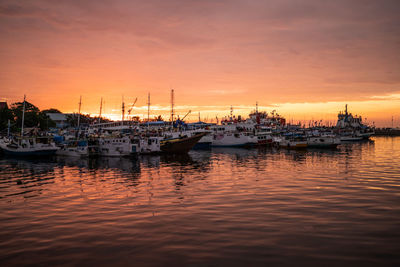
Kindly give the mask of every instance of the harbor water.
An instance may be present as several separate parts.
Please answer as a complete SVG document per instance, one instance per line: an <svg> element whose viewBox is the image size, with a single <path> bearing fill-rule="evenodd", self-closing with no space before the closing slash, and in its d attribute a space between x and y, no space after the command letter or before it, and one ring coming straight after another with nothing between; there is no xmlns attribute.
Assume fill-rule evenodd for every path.
<svg viewBox="0 0 400 267"><path fill-rule="evenodd" d="M372 141L344 144L333 150L309 149L301 151L267 148L259 149L220 148L207 151L192 151L187 155L140 156L136 159L118 158L77 159L56 157L49 159L18 159L0 158L0 261L2 266L29 265L89 265L170 266L261 266L269 265L289 266L400 266L400 137L374 137Z"/></svg>

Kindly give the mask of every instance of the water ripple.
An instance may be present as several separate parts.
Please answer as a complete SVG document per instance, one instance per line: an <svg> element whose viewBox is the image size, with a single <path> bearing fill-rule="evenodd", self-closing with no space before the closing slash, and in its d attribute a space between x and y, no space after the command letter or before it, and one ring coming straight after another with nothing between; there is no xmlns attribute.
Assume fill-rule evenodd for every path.
<svg viewBox="0 0 400 267"><path fill-rule="evenodd" d="M400 265L400 205L400 138L375 138L374 142L347 144L336 150L291 151L270 149L215 149L211 151L194 151L184 156L145 156L135 159L106 158L82 160L59 158L47 160L24 160L0 159L0 246L1 252L0 259L4 266L15 265L96 265L153 265L327 265Z"/></svg>

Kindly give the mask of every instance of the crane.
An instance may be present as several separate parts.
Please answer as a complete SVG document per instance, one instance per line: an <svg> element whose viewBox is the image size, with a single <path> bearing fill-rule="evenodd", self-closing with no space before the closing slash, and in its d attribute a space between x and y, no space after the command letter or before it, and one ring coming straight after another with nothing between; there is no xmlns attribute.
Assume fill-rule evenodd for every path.
<svg viewBox="0 0 400 267"><path fill-rule="evenodd" d="M128 114L129 116L133 108L137 101L137 98L136 98L133 103L131 107L128 111Z"/></svg>
<svg viewBox="0 0 400 267"><path fill-rule="evenodd" d="M191 112L191 110L189 110L186 114L181 120L183 121Z"/></svg>

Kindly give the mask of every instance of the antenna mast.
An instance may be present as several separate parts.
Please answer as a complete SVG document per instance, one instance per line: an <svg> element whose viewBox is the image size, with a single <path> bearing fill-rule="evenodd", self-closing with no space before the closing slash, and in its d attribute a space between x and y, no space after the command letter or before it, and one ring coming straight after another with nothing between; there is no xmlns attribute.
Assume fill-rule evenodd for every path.
<svg viewBox="0 0 400 267"><path fill-rule="evenodd" d="M21 138L23 136L24 124L25 111L26 99L26 95L24 95L23 109L22 120L21 134Z"/></svg>
<svg viewBox="0 0 400 267"><path fill-rule="evenodd" d="M173 124L174 118L174 89L171 89L171 121Z"/></svg>
<svg viewBox="0 0 400 267"><path fill-rule="evenodd" d="M80 99L78 113L78 123L77 124L79 129L80 125L80 118L81 108L81 104L82 96L80 96Z"/></svg>
<svg viewBox="0 0 400 267"><path fill-rule="evenodd" d="M148 93L148 126L149 128L150 116L150 93Z"/></svg>
<svg viewBox="0 0 400 267"><path fill-rule="evenodd" d="M101 123L102 107L103 103L103 99L101 96L100 110L99 115L99 119L98 123Z"/></svg>
<svg viewBox="0 0 400 267"><path fill-rule="evenodd" d="M122 95L122 123L124 121L125 109L124 98Z"/></svg>

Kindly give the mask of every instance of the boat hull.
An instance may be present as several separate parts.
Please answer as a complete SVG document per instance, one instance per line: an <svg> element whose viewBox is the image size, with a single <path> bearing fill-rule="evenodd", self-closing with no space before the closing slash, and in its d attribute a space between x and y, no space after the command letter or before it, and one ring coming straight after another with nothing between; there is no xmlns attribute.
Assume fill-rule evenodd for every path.
<svg viewBox="0 0 400 267"><path fill-rule="evenodd" d="M249 147L253 147L258 145L255 143L242 143L240 144L231 144L223 145L213 144L212 147L228 147L232 148Z"/></svg>
<svg viewBox="0 0 400 267"><path fill-rule="evenodd" d="M257 138L258 137L252 136L252 137L242 134L237 133L235 134L231 134L219 133L215 135L212 143L212 147L249 147L258 145Z"/></svg>
<svg viewBox="0 0 400 267"><path fill-rule="evenodd" d="M354 142L363 140L363 138L361 137L340 137L340 141L343 142Z"/></svg>
<svg viewBox="0 0 400 267"><path fill-rule="evenodd" d="M206 149L210 149L211 147L212 142L201 142L196 143L194 147L192 148L196 150Z"/></svg>
<svg viewBox="0 0 400 267"><path fill-rule="evenodd" d="M57 157L58 156L73 157L88 157L89 155L88 149L79 149L76 148L72 149L61 149L56 152Z"/></svg>
<svg viewBox="0 0 400 267"><path fill-rule="evenodd" d="M308 147L311 148L332 149L337 148L337 147L340 143L341 142L339 138L333 137L319 136L321 137L309 137L307 143Z"/></svg>
<svg viewBox="0 0 400 267"><path fill-rule="evenodd" d="M287 145L280 145L281 148L292 149L306 149L308 147L307 144L289 144Z"/></svg>
<svg viewBox="0 0 400 267"><path fill-rule="evenodd" d="M48 149L44 150L26 151L19 151L2 148L4 155L8 156L25 157L37 157L52 156L56 154L57 149L51 149L53 150Z"/></svg>
<svg viewBox="0 0 400 267"><path fill-rule="evenodd" d="M186 153L192 149L195 145L206 133L200 133L189 137L167 140L162 141L161 146L160 145L161 152L170 153Z"/></svg>
<svg viewBox="0 0 400 267"><path fill-rule="evenodd" d="M288 141L284 140L280 142L279 145L281 148L292 149L306 149L308 147L307 142L295 141Z"/></svg>

